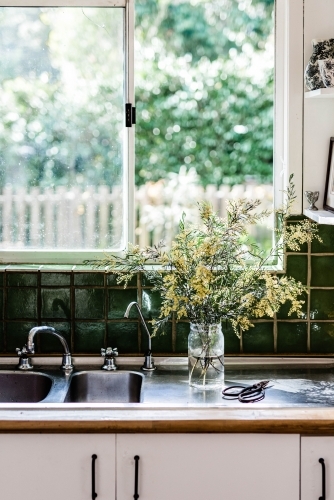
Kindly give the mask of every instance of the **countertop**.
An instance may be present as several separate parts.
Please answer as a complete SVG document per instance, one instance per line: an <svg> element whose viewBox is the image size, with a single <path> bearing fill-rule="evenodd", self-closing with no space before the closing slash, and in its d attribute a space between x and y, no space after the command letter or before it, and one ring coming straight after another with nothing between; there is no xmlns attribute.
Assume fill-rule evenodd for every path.
<svg viewBox="0 0 334 500"><path fill-rule="evenodd" d="M221 390L202 391L188 386L187 358L156 358L157 371L149 373L142 372L144 376L141 403L0 403L0 432L44 432L109 433L117 432L174 433L180 432L251 433L295 433L313 435L334 435L334 358L226 358L225 386L236 384L249 384L263 380L271 380L264 401L245 404L238 401L227 401L222 398ZM140 358L118 358L119 369L140 371ZM100 358L78 359L73 360L78 369L97 369L101 362ZM47 365L51 359L35 358L35 371L57 369ZM13 368L14 359L3 359L1 369Z"/></svg>

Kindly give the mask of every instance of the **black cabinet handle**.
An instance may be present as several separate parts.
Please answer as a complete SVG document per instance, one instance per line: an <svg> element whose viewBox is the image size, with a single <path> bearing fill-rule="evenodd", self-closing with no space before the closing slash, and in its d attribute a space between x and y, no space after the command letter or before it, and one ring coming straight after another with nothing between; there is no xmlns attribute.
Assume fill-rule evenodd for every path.
<svg viewBox="0 0 334 500"><path fill-rule="evenodd" d="M136 500L139 498L138 489L138 478L139 462L139 458L140 458L137 454L135 457L134 455L135 465L135 477L134 494L134 499Z"/></svg>
<svg viewBox="0 0 334 500"><path fill-rule="evenodd" d="M92 500L95 500L98 495L97 494L95 490L95 462L97 458L97 456L98 455L94 454L92 456Z"/></svg>
<svg viewBox="0 0 334 500"><path fill-rule="evenodd" d="M318 498L320 499L318 500L326 500L326 477L325 462L323 458L320 458L319 461L322 467L322 496Z"/></svg>

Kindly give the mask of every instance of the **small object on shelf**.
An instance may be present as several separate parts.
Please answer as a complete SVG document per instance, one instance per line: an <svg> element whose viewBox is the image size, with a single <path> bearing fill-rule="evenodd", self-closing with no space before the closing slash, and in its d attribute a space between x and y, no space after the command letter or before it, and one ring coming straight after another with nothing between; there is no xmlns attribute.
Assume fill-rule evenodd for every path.
<svg viewBox="0 0 334 500"><path fill-rule="evenodd" d="M313 90L325 87L321 77L320 72L318 61L330 58L334 58L334 39L333 38L329 39L313 39L312 41L313 51L310 59L306 67L304 77L305 81L305 85L309 90Z"/></svg>
<svg viewBox="0 0 334 500"><path fill-rule="evenodd" d="M326 88L329 88L334 87L334 59L330 58L322 60L318 61L320 73L323 82Z"/></svg>
<svg viewBox="0 0 334 500"><path fill-rule="evenodd" d="M315 205L315 202L318 200L319 196L319 191L305 191L304 193L309 204L308 210L313 211L318 211L318 209Z"/></svg>

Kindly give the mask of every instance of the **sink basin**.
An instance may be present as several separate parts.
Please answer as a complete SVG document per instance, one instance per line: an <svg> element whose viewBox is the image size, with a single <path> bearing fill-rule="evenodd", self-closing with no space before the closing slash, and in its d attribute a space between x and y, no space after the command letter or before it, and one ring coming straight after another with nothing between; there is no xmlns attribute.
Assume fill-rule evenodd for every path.
<svg viewBox="0 0 334 500"><path fill-rule="evenodd" d="M48 394L51 388L52 384L51 378L44 374L27 372L23 373L19 372L4 371L0 373L0 403L33 403L42 401Z"/></svg>
<svg viewBox="0 0 334 500"><path fill-rule="evenodd" d="M83 402L96 403L139 403L141 399L141 394L143 375L137 372L129 371L86 371L75 373L72 378L65 402L72 402L79 403Z"/></svg>

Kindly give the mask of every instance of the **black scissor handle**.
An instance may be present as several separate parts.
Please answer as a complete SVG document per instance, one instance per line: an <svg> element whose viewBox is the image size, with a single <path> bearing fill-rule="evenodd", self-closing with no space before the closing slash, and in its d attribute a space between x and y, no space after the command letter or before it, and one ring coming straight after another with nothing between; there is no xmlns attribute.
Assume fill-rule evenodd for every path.
<svg viewBox="0 0 334 500"><path fill-rule="evenodd" d="M241 393L238 398L239 401L243 403L252 403L260 401L264 399L265 395L265 393L263 389L258 390L247 393Z"/></svg>
<svg viewBox="0 0 334 500"><path fill-rule="evenodd" d="M234 400L238 399L242 403L251 403L260 401L264 399L265 395L265 389L270 381L261 381L252 385L248 386L239 385L231 386L227 388L222 391L223 398L229 400Z"/></svg>
<svg viewBox="0 0 334 500"><path fill-rule="evenodd" d="M247 386L235 385L236 386L231 386L227 388L225 388L222 392L224 398L227 399L238 399L238 398L240 394L243 390L247 389Z"/></svg>

